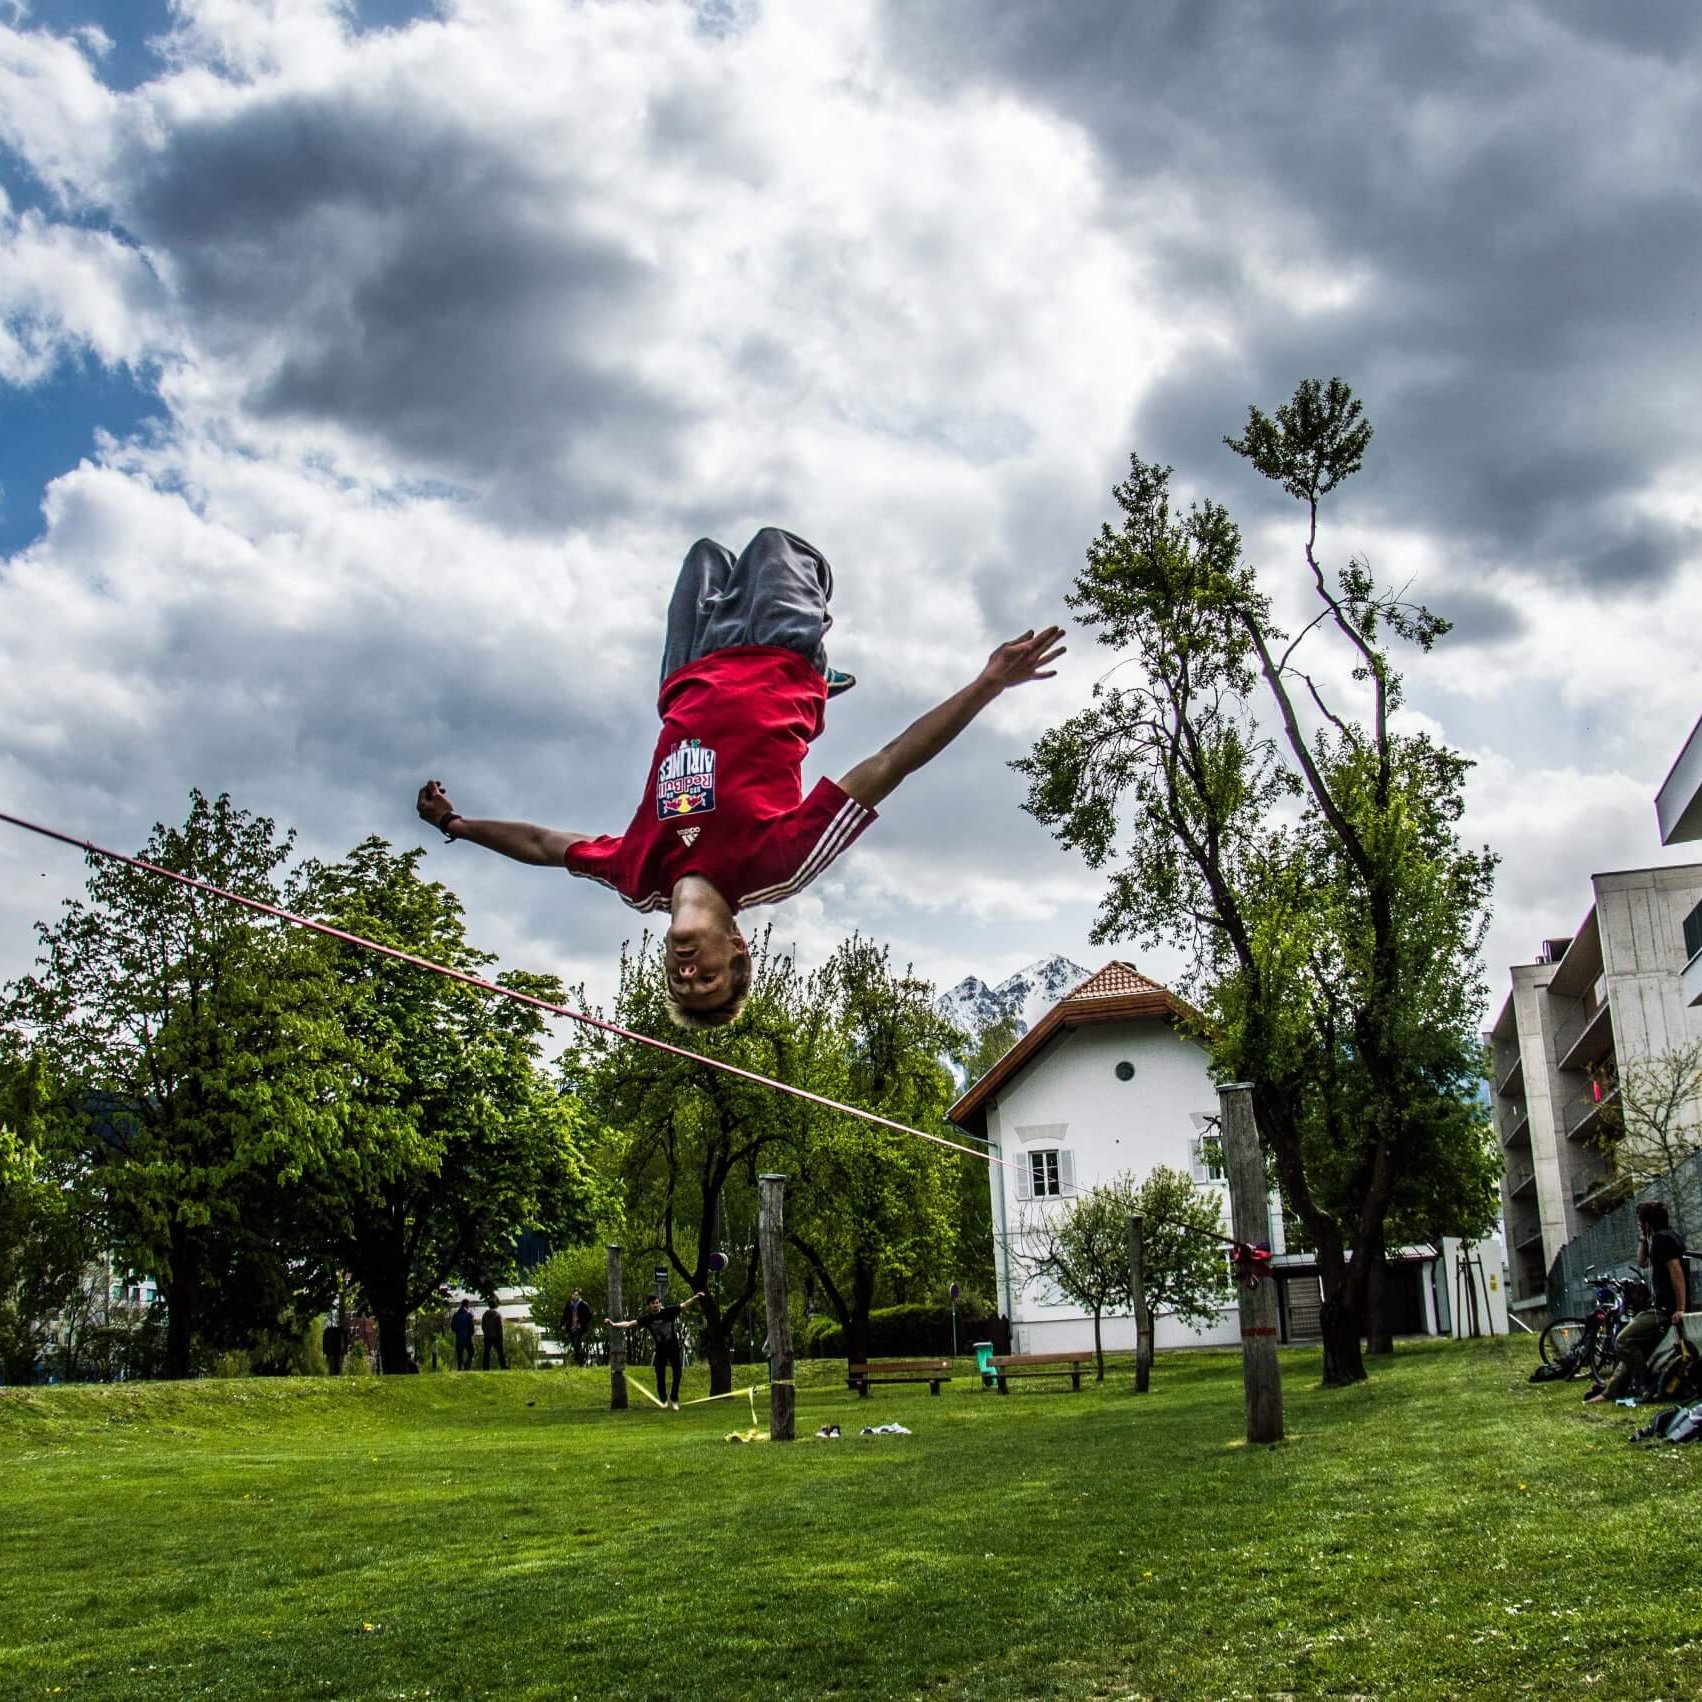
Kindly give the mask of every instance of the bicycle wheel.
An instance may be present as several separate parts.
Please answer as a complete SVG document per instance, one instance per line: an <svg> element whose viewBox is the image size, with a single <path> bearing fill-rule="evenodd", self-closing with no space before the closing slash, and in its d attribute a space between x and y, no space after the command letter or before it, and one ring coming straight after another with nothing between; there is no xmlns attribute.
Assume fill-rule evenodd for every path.
<svg viewBox="0 0 1702 1702"><path fill-rule="evenodd" d="M1586 1320L1578 1318L1562 1318L1552 1322L1543 1330L1539 1342L1540 1356L1545 1364L1556 1364L1573 1358L1584 1341L1589 1327Z"/></svg>

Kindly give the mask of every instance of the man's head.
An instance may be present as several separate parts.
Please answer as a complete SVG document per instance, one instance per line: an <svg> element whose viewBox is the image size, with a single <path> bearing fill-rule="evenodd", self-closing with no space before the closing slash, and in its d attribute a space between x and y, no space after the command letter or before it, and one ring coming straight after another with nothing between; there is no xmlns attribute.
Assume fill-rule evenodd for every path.
<svg viewBox="0 0 1702 1702"><path fill-rule="evenodd" d="M692 1031L724 1026L738 1018L749 994L751 963L749 949L725 900L705 881L689 876L675 892L671 922L662 946L670 1018L678 1026Z"/></svg>
<svg viewBox="0 0 1702 1702"><path fill-rule="evenodd" d="M469 1310L471 1303L470 1298L464 1297L460 1303L460 1310Z"/></svg>
<svg viewBox="0 0 1702 1702"><path fill-rule="evenodd" d="M653 1312L661 1310L661 1301L659 1297L653 1294L647 1298L646 1306L648 1310Z"/></svg>
<svg viewBox="0 0 1702 1702"><path fill-rule="evenodd" d="M1670 1220L1668 1210L1664 1203L1658 1200L1645 1200L1636 1207L1636 1215L1645 1235L1653 1235L1669 1228Z"/></svg>
<svg viewBox="0 0 1702 1702"><path fill-rule="evenodd" d="M581 1292L578 1288L574 1288L571 1292L570 1299L578 1300L581 1296Z"/></svg>

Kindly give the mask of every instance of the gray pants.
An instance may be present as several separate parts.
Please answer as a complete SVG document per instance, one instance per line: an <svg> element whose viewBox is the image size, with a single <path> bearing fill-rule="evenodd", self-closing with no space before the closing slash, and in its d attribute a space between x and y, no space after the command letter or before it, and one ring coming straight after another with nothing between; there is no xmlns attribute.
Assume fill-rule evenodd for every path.
<svg viewBox="0 0 1702 1702"><path fill-rule="evenodd" d="M1617 1366L1604 1392L1615 1400L1642 1378L1650 1354L1664 1337L1671 1322L1652 1308L1637 1314L1623 1326L1616 1340Z"/></svg>
<svg viewBox="0 0 1702 1702"><path fill-rule="evenodd" d="M736 560L727 548L709 539L699 539L687 552L670 602L661 668L661 679L714 651L745 645L777 646L798 652L825 675L827 668L823 637L833 623L827 607L832 594L832 567L802 538L774 527L759 531Z"/></svg>

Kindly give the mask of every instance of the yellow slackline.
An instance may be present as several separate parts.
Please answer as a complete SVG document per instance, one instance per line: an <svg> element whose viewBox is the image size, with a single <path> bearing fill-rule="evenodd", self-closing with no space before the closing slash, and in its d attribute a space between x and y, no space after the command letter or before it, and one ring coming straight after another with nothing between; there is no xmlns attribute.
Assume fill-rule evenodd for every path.
<svg viewBox="0 0 1702 1702"><path fill-rule="evenodd" d="M753 1428L759 1424L755 1403L755 1393L767 1391L779 1386L796 1387L793 1379L778 1379L766 1384L752 1385L720 1394L703 1397L680 1403L682 1407L749 1396ZM657 1398L633 1375L633 1367L623 1368L622 1376L630 1385L660 1409L668 1404Z"/></svg>
<svg viewBox="0 0 1702 1702"><path fill-rule="evenodd" d="M623 1368L622 1374L623 1380L642 1394L656 1406L663 1407L665 1403L652 1394L641 1382L632 1376L630 1369Z"/></svg>

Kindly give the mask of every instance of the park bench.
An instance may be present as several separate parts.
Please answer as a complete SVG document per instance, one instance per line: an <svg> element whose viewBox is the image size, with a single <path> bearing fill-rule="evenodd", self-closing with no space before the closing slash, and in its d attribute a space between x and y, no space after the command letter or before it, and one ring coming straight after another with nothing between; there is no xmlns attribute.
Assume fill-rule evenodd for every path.
<svg viewBox="0 0 1702 1702"><path fill-rule="evenodd" d="M990 1362L999 1394L1008 1394L1009 1378L1031 1376L1039 1377L1069 1375L1073 1390L1079 1392L1084 1369L1094 1362L1090 1353L1053 1352L991 1356Z"/></svg>
<svg viewBox="0 0 1702 1702"><path fill-rule="evenodd" d="M928 1383L931 1395L938 1396L941 1382L950 1380L950 1362L947 1358L909 1361L885 1361L867 1364L848 1365L847 1376L848 1387L856 1389L860 1397L867 1397L872 1384Z"/></svg>

